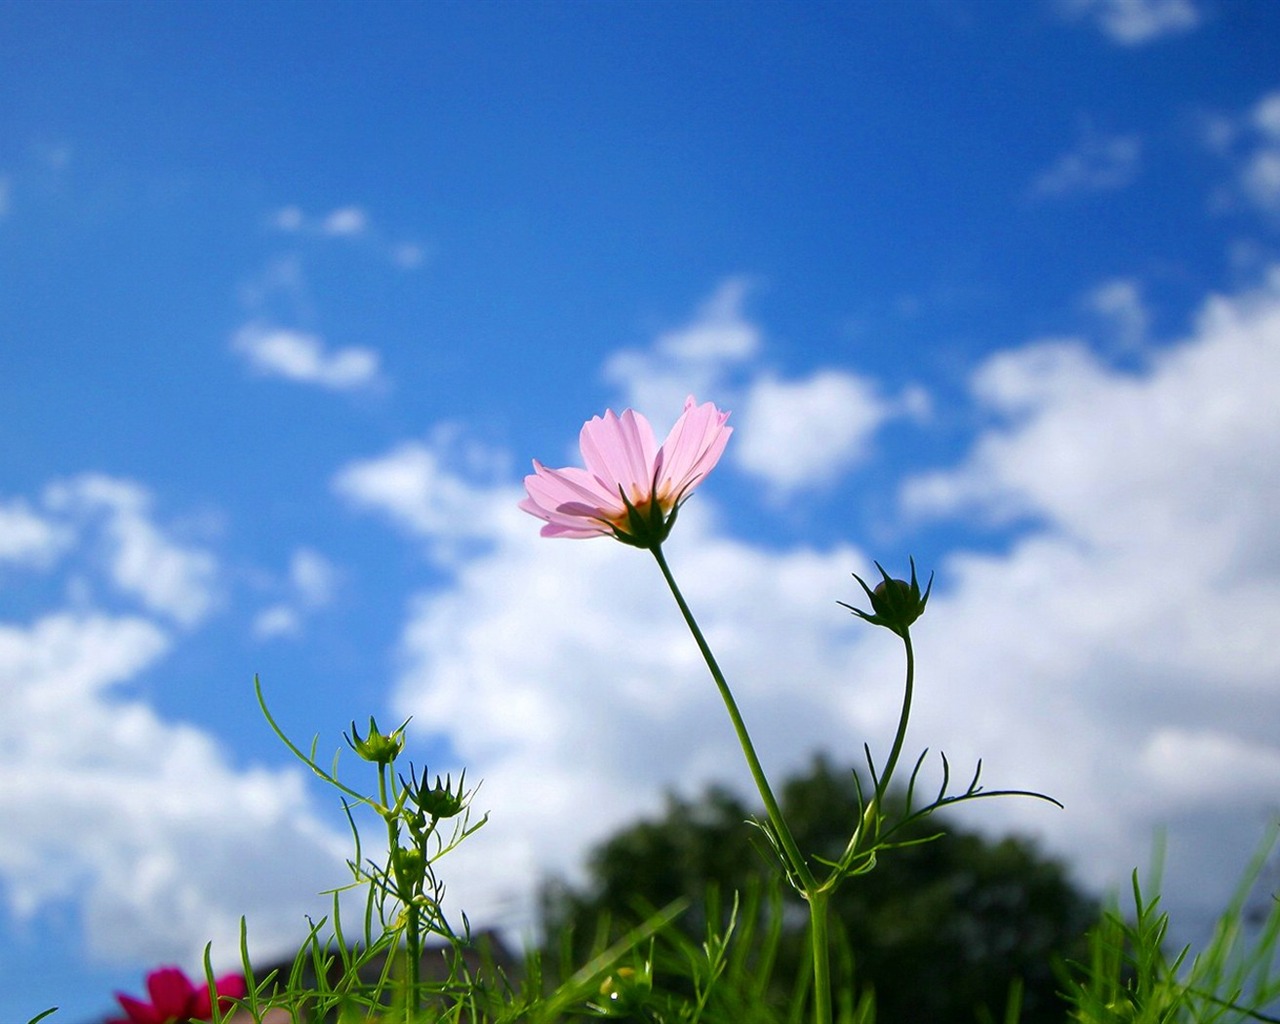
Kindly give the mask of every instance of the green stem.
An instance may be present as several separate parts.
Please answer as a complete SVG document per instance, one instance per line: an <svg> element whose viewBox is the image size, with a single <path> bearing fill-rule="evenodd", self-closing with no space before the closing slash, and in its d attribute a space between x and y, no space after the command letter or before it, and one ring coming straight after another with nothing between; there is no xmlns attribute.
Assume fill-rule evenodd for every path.
<svg viewBox="0 0 1280 1024"><path fill-rule="evenodd" d="M765 806L767 814L795 874L799 879L806 895L816 889L816 881L799 849L781 812L756 753L743 719L730 689L670 570L660 546L654 546L651 550L716 683L731 720L749 768Z"/></svg>
<svg viewBox="0 0 1280 1024"><path fill-rule="evenodd" d="M418 907L411 902L407 908L408 916L406 938L406 954L408 959L409 993L406 1010L406 1022L416 1021L418 1017L421 982L420 975L421 959L420 925Z"/></svg>
<svg viewBox="0 0 1280 1024"><path fill-rule="evenodd" d="M903 748L912 704L914 681L914 652L908 629L901 634L906 650L906 673L903 702L896 733L887 762L878 778L874 793L837 864L833 867L821 887L823 892L830 892L847 876L852 865L869 843L873 846L878 843L882 818L882 803Z"/></svg>
<svg viewBox="0 0 1280 1024"><path fill-rule="evenodd" d="M832 1005L828 927L829 893L821 889L794 839L761 765L735 699L715 658L674 579L660 546L655 545L651 550L719 690L774 831L809 907L814 983L814 1024L832 1024Z"/></svg>
<svg viewBox="0 0 1280 1024"><path fill-rule="evenodd" d="M829 1024L832 1020L832 986L830 974L830 959L828 929L829 890L811 892L808 897L814 984L814 1017L816 1024Z"/></svg>
<svg viewBox="0 0 1280 1024"><path fill-rule="evenodd" d="M405 892L400 870L396 857L399 850L399 831L394 808L399 805L393 776L391 783L391 791L388 792L387 765L379 762L379 797L388 831L390 865L396 888L396 896L403 905L406 916L406 952L408 975L408 990L405 1009L407 1023L416 1019L419 1007L420 981L420 937L418 909L413 900L414 892Z"/></svg>
<svg viewBox="0 0 1280 1024"><path fill-rule="evenodd" d="M887 789L903 747L911 709L914 681L914 657L913 648L908 629L904 629L901 635L905 646L906 658L906 675L902 708L896 734L888 759L880 776L875 795L877 805L880 803Z"/></svg>

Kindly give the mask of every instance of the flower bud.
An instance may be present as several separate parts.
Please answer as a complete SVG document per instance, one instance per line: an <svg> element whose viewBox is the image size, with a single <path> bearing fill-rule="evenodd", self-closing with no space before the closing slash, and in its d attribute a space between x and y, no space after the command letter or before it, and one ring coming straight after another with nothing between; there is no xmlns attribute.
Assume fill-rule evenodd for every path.
<svg viewBox="0 0 1280 1024"><path fill-rule="evenodd" d="M366 738L361 738L353 722L351 726L351 735L348 739L349 744L359 756L368 761L384 765L392 763L404 748L403 725L391 734L379 733L375 720L371 715L369 723L369 732Z"/></svg>
<svg viewBox="0 0 1280 1024"><path fill-rule="evenodd" d="M413 890L422 882L425 876L426 863L423 851L412 847L394 849L392 853L393 867L397 882L403 890Z"/></svg>
<svg viewBox="0 0 1280 1024"><path fill-rule="evenodd" d="M906 639L910 625L916 621L924 611L931 589L933 578L932 573L922 595L918 582L914 560L910 559L911 577L910 582L890 577L879 563L874 563L882 576L882 581L872 588L857 574L853 574L866 593L871 603L872 613L865 612L844 602L838 602L858 616L875 625L883 626Z"/></svg>
<svg viewBox="0 0 1280 1024"><path fill-rule="evenodd" d="M400 777L402 783L409 792L414 804L420 813L432 822L453 817L462 812L467 805L470 794L465 791L465 770L455 788L449 775L443 778L436 776L434 786L428 787L428 772L425 767L420 782L416 777L411 768L409 779Z"/></svg>
<svg viewBox="0 0 1280 1024"><path fill-rule="evenodd" d="M461 812L465 805L464 795L460 792L454 793L446 785L438 784L431 789L420 792L418 798L419 805L423 813L436 820L452 818Z"/></svg>

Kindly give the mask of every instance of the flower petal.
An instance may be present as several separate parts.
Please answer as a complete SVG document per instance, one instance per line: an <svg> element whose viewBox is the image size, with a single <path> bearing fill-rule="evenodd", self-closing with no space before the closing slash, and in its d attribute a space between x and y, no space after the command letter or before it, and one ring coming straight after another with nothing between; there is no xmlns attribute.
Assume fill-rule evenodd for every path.
<svg viewBox="0 0 1280 1024"><path fill-rule="evenodd" d="M620 487L634 503L645 500L650 494L657 449L652 427L644 416L628 408L620 418L608 409L603 417L596 417L584 424L580 436L580 447L587 470L615 495Z"/></svg>
<svg viewBox="0 0 1280 1024"><path fill-rule="evenodd" d="M150 1003L145 1003L133 997L118 992L116 998L128 1017L121 1024L165 1024L165 1020Z"/></svg>
<svg viewBox="0 0 1280 1024"><path fill-rule="evenodd" d="M626 511L619 498L605 493L597 480L584 470L573 467L561 470L550 470L535 461L536 473L525 478L525 485L528 497L520 502L518 507L550 524L541 531L543 536L577 537L582 538L611 534L611 530L603 521Z"/></svg>
<svg viewBox="0 0 1280 1024"><path fill-rule="evenodd" d="M165 967L152 972L147 977L147 988L154 1007L161 1019L172 1018L184 1020L191 1016L191 1009L196 996L196 990L193 984L181 970L175 967Z"/></svg>
<svg viewBox="0 0 1280 1024"><path fill-rule="evenodd" d="M248 989L243 975L231 974L215 979L214 990L217 996L220 1012L225 1013L230 1007L230 999L244 997ZM207 1020L213 1017L213 995L206 984L196 995L191 1015L193 1019Z"/></svg>
<svg viewBox="0 0 1280 1024"><path fill-rule="evenodd" d="M711 402L698 406L692 394L686 400L684 411L665 440L659 455L660 471L658 491L662 497L678 500L699 483L719 461L733 428L724 426L730 413L721 411Z"/></svg>
<svg viewBox="0 0 1280 1024"><path fill-rule="evenodd" d="M540 536L551 538L584 539L600 536L611 536L613 531L603 524L590 525L589 521L584 519L578 524L572 524L548 522L540 531Z"/></svg>
<svg viewBox="0 0 1280 1024"><path fill-rule="evenodd" d="M525 478L525 487L529 496L528 503L535 505L544 513L555 514L568 505L584 505L611 514L622 512L625 507L616 491L612 492L606 490L596 477L584 470L576 467L554 470L535 462L536 473ZM532 511L522 502L527 511Z"/></svg>

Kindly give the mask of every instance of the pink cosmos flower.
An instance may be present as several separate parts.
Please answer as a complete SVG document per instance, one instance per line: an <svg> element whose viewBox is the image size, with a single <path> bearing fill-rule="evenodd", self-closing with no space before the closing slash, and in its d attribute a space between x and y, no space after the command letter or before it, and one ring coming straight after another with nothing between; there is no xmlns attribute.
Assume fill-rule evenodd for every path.
<svg viewBox="0 0 1280 1024"><path fill-rule="evenodd" d="M667 538L681 503L719 461L732 429L724 425L730 415L709 402L699 406L691 395L687 398L683 412L659 449L647 418L628 408L619 417L610 410L584 424L580 436L580 448L586 468L549 469L534 459L535 473L524 478L528 496L518 507L546 522L540 533L546 537L587 538L606 535L641 548L654 548Z"/></svg>
<svg viewBox="0 0 1280 1024"><path fill-rule="evenodd" d="M216 993L219 1000L219 1010L225 1012L229 1007L231 998L242 998L246 993L245 979L239 975L228 975L215 980L213 994L206 983L198 987L177 967L162 967L148 974L146 982L150 1003L117 992L117 998L125 1012L126 1017L110 1019L106 1024L184 1024L191 1020L207 1021L213 1018L213 998Z"/></svg>

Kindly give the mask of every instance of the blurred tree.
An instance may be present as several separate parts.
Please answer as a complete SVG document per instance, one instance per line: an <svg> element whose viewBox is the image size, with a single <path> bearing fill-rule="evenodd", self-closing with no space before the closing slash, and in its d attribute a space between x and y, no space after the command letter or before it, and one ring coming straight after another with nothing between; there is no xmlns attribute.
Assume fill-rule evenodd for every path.
<svg viewBox="0 0 1280 1024"><path fill-rule="evenodd" d="M902 838L922 840L946 828L942 838L886 852L871 872L846 880L832 901L832 928L851 956L855 984L874 989L878 1020L895 1024L967 1024L984 1019L1001 1020L1012 982L1023 983L1022 1024L1059 1024L1067 1011L1057 992L1055 959L1084 957L1084 932L1097 919L1098 907L1073 886L1063 865L1042 855L1026 840L1009 838L993 841L957 828L936 816L908 827ZM656 909L683 897L691 902L680 926L698 942L705 934L708 897L759 886L776 873L758 831L744 823L751 810L731 792L713 787L695 802L670 796L662 819L635 823L606 841L589 855L587 884L578 889L560 880L545 883L540 896L548 946L570 931L582 957L594 940L616 938ZM787 782L780 793L784 811L802 851L831 859L839 857L858 811L854 772L837 770L819 756L808 773ZM782 906L782 936L775 973L779 979L793 979L806 969L805 912L790 889ZM784 1002L791 992L779 988L774 997Z"/></svg>

